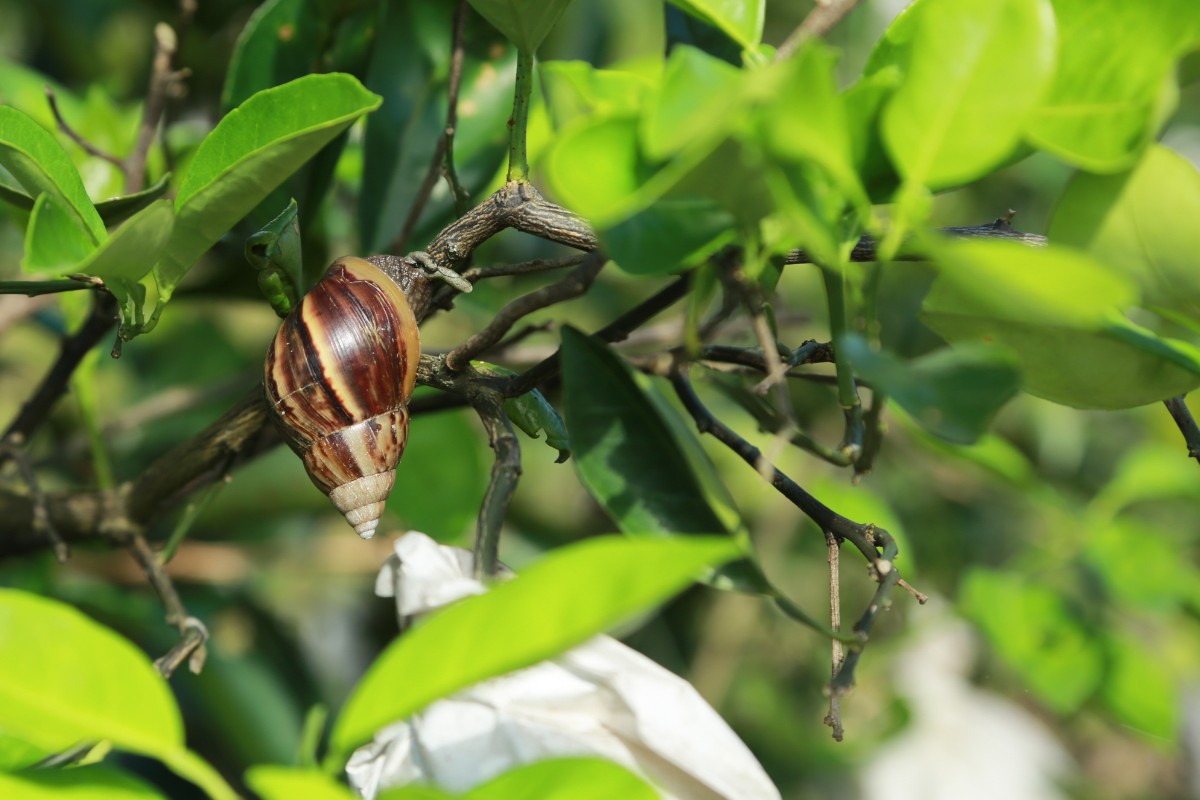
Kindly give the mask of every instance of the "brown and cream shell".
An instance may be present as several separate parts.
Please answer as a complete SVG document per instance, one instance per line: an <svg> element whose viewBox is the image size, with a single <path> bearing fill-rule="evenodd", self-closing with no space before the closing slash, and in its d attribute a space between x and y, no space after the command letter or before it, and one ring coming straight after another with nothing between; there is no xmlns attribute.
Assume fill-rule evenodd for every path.
<svg viewBox="0 0 1200 800"><path fill-rule="evenodd" d="M418 324L412 306L397 280L375 264L358 257L344 257L337 260L284 321L266 357L264 383L269 409L293 450L300 456L313 483L326 494L363 539L373 536L395 478L395 469L405 449L409 422L408 403L413 392L420 353Z"/></svg>

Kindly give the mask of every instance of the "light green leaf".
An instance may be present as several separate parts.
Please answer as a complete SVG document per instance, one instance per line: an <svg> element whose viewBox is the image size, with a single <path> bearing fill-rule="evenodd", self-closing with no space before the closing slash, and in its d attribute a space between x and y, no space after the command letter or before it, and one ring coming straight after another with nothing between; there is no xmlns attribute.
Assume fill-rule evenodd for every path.
<svg viewBox="0 0 1200 800"><path fill-rule="evenodd" d="M246 785L263 800L354 800L359 796L321 771L313 769L300 769L271 765L263 765L250 768L245 774Z"/></svg>
<svg viewBox="0 0 1200 800"><path fill-rule="evenodd" d="M1083 248L1133 280L1141 288L1146 305L1171 309L1195 318L1200 317L1200 271L1196 267L1195 255L1200 252L1200 171L1188 161L1162 146L1151 147L1132 171L1108 176L1080 173L1069 183L1051 221L1047 236L1053 241Z"/></svg>
<svg viewBox="0 0 1200 800"><path fill-rule="evenodd" d="M486 490L490 454L467 411L423 415L411 422L408 441L392 492L386 519L418 530L437 531L448 540L474 527L474 521ZM446 452L454 452L455 459L446 458ZM456 498L454 502L444 502L447 496Z"/></svg>
<svg viewBox="0 0 1200 800"><path fill-rule="evenodd" d="M294 197L283 210L260 230L248 237L244 249L244 256L259 273L257 279L259 287L280 318L284 318L307 288L304 283L301 238L298 215L298 205Z"/></svg>
<svg viewBox="0 0 1200 800"><path fill-rule="evenodd" d="M984 434L998 410L1019 391L1020 381L1013 354L1001 347L984 344L970 344L937 351L906 364L888 353L872 350L863 338L851 335L840 344L838 354L848 358L856 373L902 408L930 433L959 444L973 444Z"/></svg>
<svg viewBox="0 0 1200 800"><path fill-rule="evenodd" d="M81 178L67 153L52 134L26 115L12 107L0 106L0 163L18 182L31 198L43 193L51 195L72 214L94 243L100 243L105 237L104 225L85 189Z"/></svg>
<svg viewBox="0 0 1200 800"><path fill-rule="evenodd" d="M662 160L695 141L724 135L737 120L736 108L741 98L745 76L743 72L722 60L694 47L681 45L674 48L667 60L661 84L656 96L649 102L641 119L640 138L643 152L649 160Z"/></svg>
<svg viewBox="0 0 1200 800"><path fill-rule="evenodd" d="M13 774L0 773L0 796L20 800L165 800L165 796L152 786L125 772L103 764L94 764L66 769L46 769Z"/></svg>
<svg viewBox="0 0 1200 800"><path fill-rule="evenodd" d="M968 572L960 592L960 607L978 625L992 647L1006 664L1041 701L1059 714L1068 714L1076 710L1102 683L1103 657L1095 641L1071 614L1062 599L1050 589L1022 574L976 568Z"/></svg>
<svg viewBox="0 0 1200 800"><path fill-rule="evenodd" d="M616 800L657 800L660 796L645 781L624 767L610 761L597 758L560 758L517 767L472 790L463 796L463 800Z"/></svg>
<svg viewBox="0 0 1200 800"><path fill-rule="evenodd" d="M1161 741L1174 742L1179 732L1179 691L1159 651L1131 637L1117 634L1107 637L1108 673L1105 679L1102 694L1104 704L1121 723Z"/></svg>
<svg viewBox="0 0 1200 800"><path fill-rule="evenodd" d="M719 29L744 48L753 47L761 41L765 6L765 0L670 0L672 4L701 20Z"/></svg>
<svg viewBox="0 0 1200 800"><path fill-rule="evenodd" d="M112 227L120 224L164 195L170 187L172 174L168 172L152 185L136 193L118 196L96 203L96 208L106 226Z"/></svg>
<svg viewBox="0 0 1200 800"><path fill-rule="evenodd" d="M21 591L0 588L0 736L21 741L47 756L85 741L109 740L118 748L154 757L206 790L213 798L235 798L235 794L212 768L185 749L182 722L170 690L147 657L126 640L67 605ZM80 653L86 653L86 669L80 669Z"/></svg>
<svg viewBox="0 0 1200 800"><path fill-rule="evenodd" d="M934 188L946 188L976 180L1002 164L1018 146L1025 121L1053 72L1055 48L1054 19L1048 0L920 0L902 17L903 25L912 26L911 43L897 55L906 60L900 85L889 100L882 117L883 137L894 162L905 180Z"/></svg>
<svg viewBox="0 0 1200 800"><path fill-rule="evenodd" d="M36 274L52 273L63 274L73 271L77 264L96 250L96 242L82 226L77 216L51 193L40 194L31 213L26 234L24 256L20 265L24 271Z"/></svg>
<svg viewBox="0 0 1200 800"><path fill-rule="evenodd" d="M200 146L180 184L176 201L176 224L169 243L154 271L161 299L155 318L191 265L284 180L362 115L378 107L381 98L364 89L353 76L335 73L309 76L257 93L226 116Z"/></svg>
<svg viewBox="0 0 1200 800"><path fill-rule="evenodd" d="M1125 408L1158 401L1188 391L1200 384L1200 353L1184 342L1158 337L1122 318L1121 311L1134 303L1137 294L1129 280L1081 253L1062 248L1029 249L1009 242L945 242L935 251L941 271L925 301L922 320L950 342L982 341L1007 345L1017 354L1024 388L1032 394L1066 405L1087 408Z"/></svg>
<svg viewBox="0 0 1200 800"><path fill-rule="evenodd" d="M561 416L540 391L536 389L518 397L508 398L505 402L505 409L513 423L532 438L537 439L543 430L546 434L546 444L560 451L556 463L566 462L570 455L570 442Z"/></svg>
<svg viewBox="0 0 1200 800"><path fill-rule="evenodd" d="M523 52L534 53L567 7L569 0L470 0L472 7L499 30Z"/></svg>
<svg viewBox="0 0 1200 800"><path fill-rule="evenodd" d="M370 739L381 727L414 714L427 704L490 677L528 666L553 656L665 600L691 582L707 567L714 567L739 555L738 546L727 538L700 537L641 539L598 537L555 550L521 573L518 578L437 612L389 646L368 671L347 702L331 733L331 761L340 764L353 748Z"/></svg>
<svg viewBox="0 0 1200 800"><path fill-rule="evenodd" d="M562 129L575 120L626 114L641 109L647 97L656 85L647 75L624 70L598 69L584 61L547 61L537 65L542 90L545 95L550 113L556 127Z"/></svg>
<svg viewBox="0 0 1200 800"><path fill-rule="evenodd" d="M1050 89L1028 122L1026 133L1032 143L1092 172L1110 172L1129 168L1154 137L1174 105L1171 69L1177 59L1200 40L1200 5L1191 0L1158 0L1148 3L1130 3L1125 0L1052 0L1059 33L1058 61Z"/></svg>

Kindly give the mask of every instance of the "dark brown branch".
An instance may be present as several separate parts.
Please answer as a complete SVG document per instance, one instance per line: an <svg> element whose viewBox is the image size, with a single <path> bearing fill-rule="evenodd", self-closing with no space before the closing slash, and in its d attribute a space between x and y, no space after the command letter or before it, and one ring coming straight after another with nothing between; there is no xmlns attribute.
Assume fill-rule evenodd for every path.
<svg viewBox="0 0 1200 800"><path fill-rule="evenodd" d="M1186 403L1186 397L1182 395L1164 400L1165 405L1183 436L1190 457L1200 462L1200 427L1192 415Z"/></svg>
<svg viewBox="0 0 1200 800"><path fill-rule="evenodd" d="M446 356L446 366L453 371L462 371L473 357L499 342L518 321L536 311L582 295L589 289L606 262L602 255L594 252L570 274L559 281L517 298L505 305L484 329L470 337Z"/></svg>
<svg viewBox="0 0 1200 800"><path fill-rule="evenodd" d="M463 45L467 0L460 0L453 17L452 30L452 54L449 76L447 117L443 135L436 143L429 167L416 194L399 234L389 247L389 251L395 253L406 252L409 240L424 210L441 171L444 157L453 157L451 147L457 120L458 97L462 79L464 50Z"/></svg>

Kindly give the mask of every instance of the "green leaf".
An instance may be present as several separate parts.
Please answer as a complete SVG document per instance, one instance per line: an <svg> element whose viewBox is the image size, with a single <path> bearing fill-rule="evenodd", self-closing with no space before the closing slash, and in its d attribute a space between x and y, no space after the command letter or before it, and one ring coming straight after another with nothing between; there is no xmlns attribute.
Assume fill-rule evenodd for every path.
<svg viewBox="0 0 1200 800"><path fill-rule="evenodd" d="M1059 714L1068 714L1076 710L1100 686L1103 669L1103 657L1094 639L1070 613L1061 598L1050 589L1021 574L974 568L967 573L961 591L960 605L966 615L976 622L991 645L1006 664L1041 701Z"/></svg>
<svg viewBox="0 0 1200 800"><path fill-rule="evenodd" d="M1048 0L919 0L901 19L904 26L911 26L911 44L901 50L897 57L905 60L901 82L882 113L882 134L894 163L905 180L939 189L971 182L1001 165L1018 146L1025 122L1053 72L1055 49L1054 18Z"/></svg>
<svg viewBox="0 0 1200 800"><path fill-rule="evenodd" d="M164 195L170 187L172 174L168 172L152 185L136 193L118 196L96 203L96 208L106 226L112 227L120 224Z"/></svg>
<svg viewBox="0 0 1200 800"><path fill-rule="evenodd" d="M719 29L744 48L753 47L761 41L765 6L765 0L670 0L672 4L701 20Z"/></svg>
<svg viewBox="0 0 1200 800"><path fill-rule="evenodd" d="M221 108L227 110L236 107L255 93L313 72L315 58L325 44L324 37L328 32L321 12L329 5L308 0L267 0L257 8L239 34L229 66L221 96Z"/></svg>
<svg viewBox="0 0 1200 800"><path fill-rule="evenodd" d="M1032 143L1090 171L1111 172L1129 168L1154 137L1173 106L1171 72L1174 62L1200 39L1200 6L1191 0L1158 0L1152 3L1129 3L1122 0L1052 0L1059 33L1058 61L1051 87L1028 123L1026 134Z"/></svg>
<svg viewBox="0 0 1200 800"><path fill-rule="evenodd" d="M1134 302L1136 293L1129 280L1083 254L1063 248L1033 249L1008 242L947 242L936 249L941 271L925 301L922 320L950 342L981 341L1008 345L1017 355L1024 388L1032 394L1066 405L1084 408L1125 408L1154 402L1186 392L1200 384L1200 353L1185 342L1158 337L1121 317L1120 312Z"/></svg>
<svg viewBox="0 0 1200 800"><path fill-rule="evenodd" d="M562 332L563 407L574 450L574 462L582 483L623 532L632 533L719 533L736 531L737 512L722 497L708 496L688 457L655 406L635 380L631 372L608 347L566 325Z"/></svg>
<svg viewBox="0 0 1200 800"><path fill-rule="evenodd" d="M50 195L62 205L88 234L93 243L100 243L105 237L104 225L84 186L81 178L67 153L52 134L26 115L12 107L0 106L0 163L20 184L32 198L43 193Z"/></svg>
<svg viewBox="0 0 1200 800"><path fill-rule="evenodd" d="M94 764L64 769L46 769L13 774L0 773L0 796L23 800L164 800L165 796L152 786L129 774L113 767L101 764Z"/></svg>
<svg viewBox="0 0 1200 800"><path fill-rule="evenodd" d="M499 30L523 52L534 53L567 7L569 0L469 0L473 8Z"/></svg>
<svg viewBox="0 0 1200 800"><path fill-rule="evenodd" d="M170 690L147 657L126 640L67 605L18 590L0 589L0 733L48 755L91 740L110 740L116 747L156 758L218 798L235 798L235 794L213 769L185 749L182 722ZM86 653L87 669L80 669L79 653Z"/></svg>
<svg viewBox="0 0 1200 800"><path fill-rule="evenodd" d="M99 278L118 301L122 332L140 330L145 314L146 278L169 241L175 219L172 200L161 198L128 219L97 249L74 269L78 273Z"/></svg>
<svg viewBox="0 0 1200 800"><path fill-rule="evenodd" d="M1083 248L1133 280L1141 289L1146 305L1179 311L1194 318L1200 317L1200 270L1196 269L1194 256L1200 249L1200 173L1189 161L1160 145L1150 149L1132 171L1110 176L1079 173L1069 183L1057 207L1047 234L1052 241Z"/></svg>
<svg viewBox="0 0 1200 800"><path fill-rule="evenodd" d="M250 768L245 774L246 785L263 800L296 800L300 798L307 800L356 800L356 794L321 771L313 769L300 769L271 765L263 765Z"/></svg>
<svg viewBox="0 0 1200 800"><path fill-rule="evenodd" d="M155 319L190 266L275 188L360 116L378 107L382 99L367 90L352 76L334 73L308 76L256 94L226 116L198 148L181 182L176 199L176 223L170 241L154 272L160 295Z"/></svg>
<svg viewBox="0 0 1200 800"><path fill-rule="evenodd" d="M615 800L656 800L660 796L644 780L626 768L608 760L581 757L553 759L517 767L472 790L463 796L463 800Z"/></svg>
<svg viewBox="0 0 1200 800"><path fill-rule="evenodd" d="M742 71L719 59L693 47L679 46L673 49L667 60L658 94L649 102L641 119L640 140L644 154L649 160L661 160L679 151L692 142L724 135L737 120L735 109L741 99L745 76Z"/></svg>
<svg viewBox="0 0 1200 800"><path fill-rule="evenodd" d="M1101 695L1105 705L1121 723L1161 741L1174 742L1179 732L1179 692L1158 648L1152 648L1132 637L1117 634L1107 637L1108 670Z"/></svg>
<svg viewBox="0 0 1200 800"><path fill-rule="evenodd" d="M550 61L537 63L541 88L546 97L548 107L556 128L561 130L576 120L627 114L642 107L656 83L646 75L622 70L598 69L584 61Z"/></svg>
<svg viewBox="0 0 1200 800"><path fill-rule="evenodd" d="M709 198L668 197L659 201L602 232L605 253L625 271L637 275L661 275L679 272L696 265L730 242L736 234L736 221L730 213Z"/></svg>
<svg viewBox="0 0 1200 800"><path fill-rule="evenodd" d="M546 434L546 444L560 452L556 463L565 462L570 456L570 442L562 419L557 410L549 403L541 392L536 389L520 396L506 399L505 410L514 424L532 438L537 439L543 430Z"/></svg>
<svg viewBox="0 0 1200 800"><path fill-rule="evenodd" d="M294 197L284 210L259 231L248 237L244 249L245 256L252 266L259 271L257 283L279 317L286 317L297 300L307 288L304 283L301 239L298 216L298 205Z"/></svg>
<svg viewBox="0 0 1200 800"><path fill-rule="evenodd" d="M73 270L77 264L96 250L96 243L71 211L51 193L40 194L29 219L25 243L25 252L21 264L23 271L40 275L49 272L64 274Z"/></svg>
<svg viewBox="0 0 1200 800"><path fill-rule="evenodd" d="M1001 347L984 344L973 344L936 351L906 364L887 353L872 350L863 338L851 335L840 344L838 352L848 358L855 372L912 416L927 431L954 443L973 444L985 433L996 413L1020 389L1020 380L1013 354Z"/></svg>
<svg viewBox="0 0 1200 800"><path fill-rule="evenodd" d="M667 599L697 577L705 568L718 565L740 554L737 545L727 538L702 537L639 539L600 536L555 550L522 572L517 579L437 612L390 645L374 663L353 692L336 723L331 736L331 762L340 763L353 748L370 739L382 726L404 719L438 698L444 697L484 679L543 661Z"/></svg>

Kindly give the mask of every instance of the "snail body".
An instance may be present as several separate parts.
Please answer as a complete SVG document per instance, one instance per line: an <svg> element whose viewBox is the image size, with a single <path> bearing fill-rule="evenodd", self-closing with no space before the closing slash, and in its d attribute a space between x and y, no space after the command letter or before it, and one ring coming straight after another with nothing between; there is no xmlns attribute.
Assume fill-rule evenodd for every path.
<svg viewBox="0 0 1200 800"><path fill-rule="evenodd" d="M317 487L326 494L363 539L372 537L394 482L396 468L406 445L409 421L408 404L414 388L420 353L418 314L423 315L430 292L426 276L402 259L385 256L370 259L340 257L286 318L267 353L264 386L271 415Z"/></svg>

